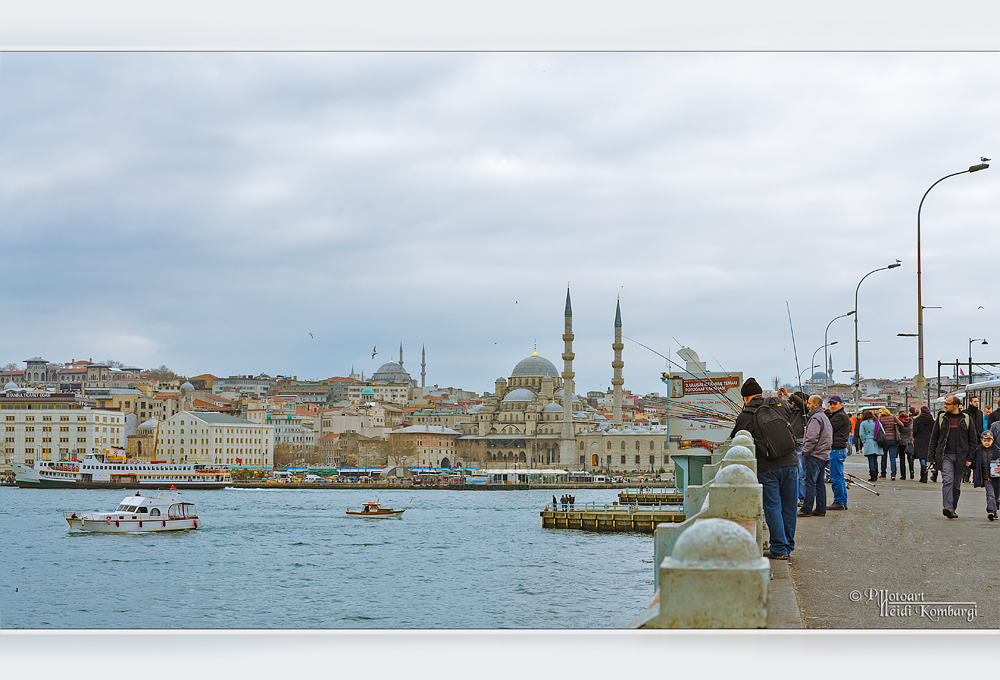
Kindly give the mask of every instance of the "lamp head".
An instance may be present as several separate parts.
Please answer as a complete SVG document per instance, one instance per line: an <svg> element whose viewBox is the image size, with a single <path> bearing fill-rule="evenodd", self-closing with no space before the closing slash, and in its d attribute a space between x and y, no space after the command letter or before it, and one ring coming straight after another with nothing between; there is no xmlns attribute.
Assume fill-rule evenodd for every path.
<svg viewBox="0 0 1000 680"><path fill-rule="evenodd" d="M989 168L989 164L985 163L975 165L971 166L968 171L970 173Z"/></svg>

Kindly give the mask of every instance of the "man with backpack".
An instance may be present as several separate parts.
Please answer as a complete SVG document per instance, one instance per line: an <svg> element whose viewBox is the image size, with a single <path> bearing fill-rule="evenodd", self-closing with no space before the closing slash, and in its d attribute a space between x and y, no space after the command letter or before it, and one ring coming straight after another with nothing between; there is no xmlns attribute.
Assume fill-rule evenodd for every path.
<svg viewBox="0 0 1000 680"><path fill-rule="evenodd" d="M978 437L976 427L968 413L961 412L961 402L956 396L948 396L945 401L945 412L939 415L932 430L929 447L929 455L933 458L936 470L941 472L942 479L943 515L949 518L958 518L956 511L963 475L966 469L971 467L974 454L978 444Z"/></svg>
<svg viewBox="0 0 1000 680"><path fill-rule="evenodd" d="M798 505L798 459L795 440L789 422L793 414L785 388L778 389L778 397L764 398L762 389L753 377L746 379L741 389L745 407L737 417L731 436L741 430L747 430L753 437L756 450L758 481L763 486L763 512L769 532L769 549L764 555L773 559L786 560L793 549Z"/></svg>

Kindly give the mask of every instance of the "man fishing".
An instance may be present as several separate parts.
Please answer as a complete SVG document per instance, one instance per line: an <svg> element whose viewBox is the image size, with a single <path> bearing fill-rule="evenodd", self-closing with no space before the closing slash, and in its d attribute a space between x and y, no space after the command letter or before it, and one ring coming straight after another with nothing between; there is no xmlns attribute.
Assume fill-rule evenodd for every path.
<svg viewBox="0 0 1000 680"><path fill-rule="evenodd" d="M758 482L763 486L763 511L770 535L769 548L764 555L772 559L787 560L794 549L794 537L798 507L798 458L795 441L789 425L792 415L787 389L779 388L777 397L764 399L762 387L751 376L743 384L740 391L744 401L744 409L737 417L731 437L741 430L747 430L753 436L757 458Z"/></svg>

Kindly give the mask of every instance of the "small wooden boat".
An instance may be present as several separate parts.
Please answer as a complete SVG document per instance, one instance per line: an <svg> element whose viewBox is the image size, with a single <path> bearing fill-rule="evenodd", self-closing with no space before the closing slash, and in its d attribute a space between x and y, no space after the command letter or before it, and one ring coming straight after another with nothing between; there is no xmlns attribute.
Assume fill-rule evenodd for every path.
<svg viewBox="0 0 1000 680"><path fill-rule="evenodd" d="M361 511L353 511L349 509L345 512L349 517L371 518L380 518L401 517L404 510L395 510L391 508L384 508L377 502L365 502Z"/></svg>

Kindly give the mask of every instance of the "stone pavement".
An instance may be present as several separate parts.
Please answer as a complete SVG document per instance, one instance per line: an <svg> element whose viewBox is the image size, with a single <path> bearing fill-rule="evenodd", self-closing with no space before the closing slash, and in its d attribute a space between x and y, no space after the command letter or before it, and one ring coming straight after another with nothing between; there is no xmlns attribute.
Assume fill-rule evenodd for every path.
<svg viewBox="0 0 1000 680"><path fill-rule="evenodd" d="M984 489L963 483L957 520L942 516L941 482L923 484L913 480L886 480L874 482L879 497L855 485L848 489L848 511L829 511L825 517L798 518L794 549L788 565L804 628L826 629L1000 629L1000 521L987 521ZM856 453L846 459L845 471L867 480L867 460ZM880 591L901 601L880 604ZM794 627L794 617L785 617L787 625L774 627ZM832 493L827 486L828 502L832 502Z"/></svg>

